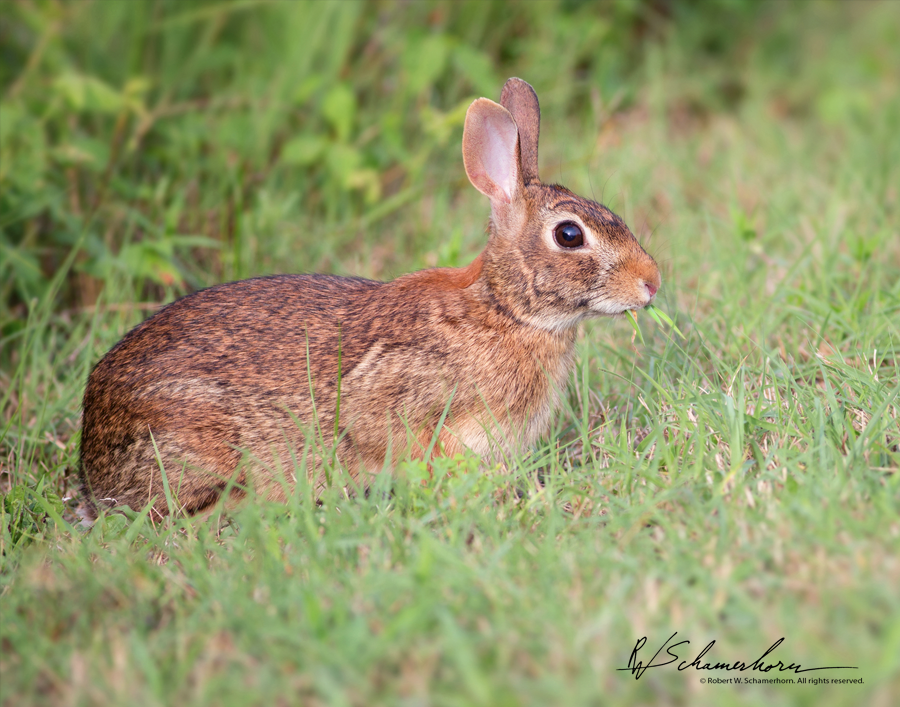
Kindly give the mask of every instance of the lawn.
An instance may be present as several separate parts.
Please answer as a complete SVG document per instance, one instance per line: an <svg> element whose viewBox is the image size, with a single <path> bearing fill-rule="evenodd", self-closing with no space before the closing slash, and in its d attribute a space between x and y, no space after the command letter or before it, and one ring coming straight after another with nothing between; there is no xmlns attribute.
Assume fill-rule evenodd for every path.
<svg viewBox="0 0 900 707"><path fill-rule="evenodd" d="M560 2L356 3L19 0L0 7L0 701L4 705L846 705L895 705L900 697L900 83L900 6L893 2ZM318 504L302 484L286 506L252 500L220 522L109 513L88 530L76 518L80 400L90 368L125 332L166 301L213 283L278 272L323 272L386 279L423 267L466 265L483 248L489 205L467 182L459 149L466 106L479 95L495 99L508 76L528 79L542 100L541 176L606 204L626 221L664 273L658 304L684 335L639 313L640 337L625 318L590 321L578 336L578 364L551 433L526 454L497 468L470 454L436 462L433 476L417 461L376 477L367 495L328 488ZM783 639L760 663L826 670L729 670L719 664L752 663Z"/></svg>

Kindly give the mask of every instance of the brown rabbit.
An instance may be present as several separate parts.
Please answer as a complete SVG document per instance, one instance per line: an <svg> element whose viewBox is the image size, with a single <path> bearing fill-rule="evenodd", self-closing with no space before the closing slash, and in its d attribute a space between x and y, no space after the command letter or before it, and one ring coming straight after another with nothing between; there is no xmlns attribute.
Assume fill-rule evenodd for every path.
<svg viewBox="0 0 900 707"><path fill-rule="evenodd" d="M527 447L548 429L550 417L572 367L576 325L587 317L617 314L649 305L661 284L660 271L620 218L603 206L538 179L539 104L531 85L514 77L504 85L500 105L480 97L467 110L463 140L464 167L472 184L491 199L490 237L484 250L468 267L423 270L386 282L322 275L288 275L256 278L203 289L168 305L128 333L92 370L85 393L80 472L87 504L85 516L95 519L97 508L125 505L137 510L152 501L159 516L167 513L160 461L180 512L195 513L210 509L228 488L234 501L250 486L267 498L283 499L306 463L317 489L324 483L323 463L303 456L319 442L336 443L336 458L360 484L404 455L453 455L465 447L495 459Z"/></svg>

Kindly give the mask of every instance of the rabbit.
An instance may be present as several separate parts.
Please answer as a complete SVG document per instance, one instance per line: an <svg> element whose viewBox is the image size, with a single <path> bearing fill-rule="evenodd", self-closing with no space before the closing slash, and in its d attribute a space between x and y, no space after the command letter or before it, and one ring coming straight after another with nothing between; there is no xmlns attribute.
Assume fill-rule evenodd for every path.
<svg viewBox="0 0 900 707"><path fill-rule="evenodd" d="M426 269L386 282L327 275L277 275L232 282L197 291L166 306L134 328L100 360L90 373L84 396L80 464L84 519L93 521L101 508L151 506L154 518L169 514L162 468L178 513L210 513L226 490L225 508L233 508L250 489L266 498L284 502L304 467L318 495L328 481L320 453L314 460L308 452L321 440L360 488L376 473L393 469L399 459L457 455L466 448L494 460L528 449L547 429L573 366L577 324L588 317L619 314L651 304L661 284L660 270L620 218L605 207L557 185L542 184L538 176L539 101L530 84L511 77L502 90L500 104L480 97L467 109L462 144L465 171L472 185L490 199L489 239L483 251L467 267Z"/></svg>

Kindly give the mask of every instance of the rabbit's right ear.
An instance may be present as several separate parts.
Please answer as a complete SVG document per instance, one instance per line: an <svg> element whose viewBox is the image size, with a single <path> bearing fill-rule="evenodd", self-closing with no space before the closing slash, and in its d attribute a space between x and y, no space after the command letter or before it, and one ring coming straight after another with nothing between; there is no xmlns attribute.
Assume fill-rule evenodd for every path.
<svg viewBox="0 0 900 707"><path fill-rule="evenodd" d="M516 122L506 108L486 98L479 98L470 105L466 115L462 146L465 169L472 184L481 192L489 197L494 208L514 201L523 187L519 158L519 137Z"/></svg>

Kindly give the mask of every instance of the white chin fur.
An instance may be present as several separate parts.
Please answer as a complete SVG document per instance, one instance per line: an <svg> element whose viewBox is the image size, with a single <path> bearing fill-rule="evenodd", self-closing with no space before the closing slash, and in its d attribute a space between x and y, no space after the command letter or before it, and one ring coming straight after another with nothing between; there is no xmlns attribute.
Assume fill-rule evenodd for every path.
<svg viewBox="0 0 900 707"><path fill-rule="evenodd" d="M603 315L612 316L621 314L628 310L640 308L645 305L623 304L609 300L604 300L591 303L591 311L599 315Z"/></svg>
<svg viewBox="0 0 900 707"><path fill-rule="evenodd" d="M646 304L624 304L609 300L599 300L591 303L590 311L584 312L562 314L557 312L523 318L528 324L547 331L556 332L564 331L575 326L584 320L596 316L614 316L622 314L627 310L640 309Z"/></svg>

